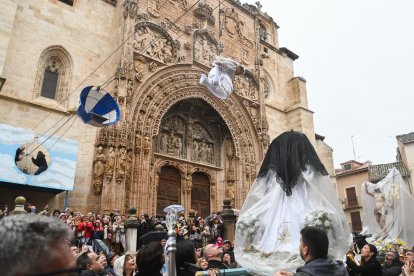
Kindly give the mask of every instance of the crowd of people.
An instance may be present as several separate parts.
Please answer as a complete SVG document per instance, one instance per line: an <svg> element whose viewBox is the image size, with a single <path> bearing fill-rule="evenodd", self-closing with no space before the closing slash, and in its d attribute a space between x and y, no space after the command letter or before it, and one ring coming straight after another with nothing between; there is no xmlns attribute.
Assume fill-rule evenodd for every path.
<svg viewBox="0 0 414 276"><path fill-rule="evenodd" d="M116 210L112 214L100 215L92 213L82 214L67 208L64 213L57 210L50 212L46 207L36 215L29 203L24 207L27 214L12 215L7 209L1 211L0 228L0 248L4 249L0 254L0 265L3 269L4 275L24 275L28 274L45 275L54 275L60 273L77 273L81 275L167 275L166 256L165 251L166 235L152 235L156 238L142 239L149 233L167 231L164 218L149 217L146 213L140 217L140 226L138 230L138 252L125 252L125 231L124 224L127 218ZM305 264L297 269L295 275L382 275L387 276L414 275L414 250L408 250L402 253L392 250L386 253L383 265L377 259L377 248L369 243L361 247L357 258L354 250L347 253L345 262L335 261L328 257L329 241L325 232L318 227L306 227L301 230L301 242L298 250ZM238 268L233 251L233 241L223 240L223 224L219 214L213 214L204 219L200 217L191 219L186 218L181 213L175 228L177 233L176 270L178 275L195 275L196 271ZM275 275L294 275L290 272L277 271Z"/></svg>

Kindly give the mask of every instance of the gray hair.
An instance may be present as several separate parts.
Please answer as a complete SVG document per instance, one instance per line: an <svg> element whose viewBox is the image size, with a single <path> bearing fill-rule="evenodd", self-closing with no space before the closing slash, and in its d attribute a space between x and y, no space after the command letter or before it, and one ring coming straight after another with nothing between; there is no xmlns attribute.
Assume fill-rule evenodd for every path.
<svg viewBox="0 0 414 276"><path fill-rule="evenodd" d="M73 235L66 225L56 219L45 216L33 215L27 214L25 215L19 215L7 216L0 220L0 260L1 274L5 276L11 276L19 274L43 273L48 267L50 261L54 261L49 258L52 251L51 247L58 242L70 241Z"/></svg>

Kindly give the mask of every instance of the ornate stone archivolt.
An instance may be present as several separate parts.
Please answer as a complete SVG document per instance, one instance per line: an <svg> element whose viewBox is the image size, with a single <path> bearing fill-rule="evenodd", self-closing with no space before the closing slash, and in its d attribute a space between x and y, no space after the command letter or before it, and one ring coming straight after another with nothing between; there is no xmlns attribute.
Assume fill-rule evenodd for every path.
<svg viewBox="0 0 414 276"><path fill-rule="evenodd" d="M255 105L250 101L247 107L239 96L233 95L226 101L219 101L197 83L202 71L191 69L187 66L177 65L154 75L151 80L145 82L138 90L130 92L131 98L129 108L130 115L125 123L103 129L98 132L94 168L94 192L99 195L100 188L102 192L100 204L109 208L136 206L142 212L154 213L156 206L158 175L160 168L166 164L178 168L182 176L181 185L186 188L182 192L186 199L185 204L189 209L191 194L191 173L194 167L200 171L205 170L210 180L211 208L215 210L224 196L216 193L226 190L223 183L231 190L229 196L234 197L239 204L247 193L253 173L241 174L247 167L251 173L262 152L257 136L257 130L252 116ZM185 115L185 107L176 103L188 103L201 101L212 110L200 112L200 117ZM219 131L209 116L215 111L224 123L220 127L228 132ZM232 176L230 182L225 179L217 180L217 173L224 169L228 170L227 174ZM217 139L223 141L230 138L231 150L223 149L223 144L217 144ZM232 166L223 165L222 156L232 156ZM124 193L116 193L122 188Z"/></svg>

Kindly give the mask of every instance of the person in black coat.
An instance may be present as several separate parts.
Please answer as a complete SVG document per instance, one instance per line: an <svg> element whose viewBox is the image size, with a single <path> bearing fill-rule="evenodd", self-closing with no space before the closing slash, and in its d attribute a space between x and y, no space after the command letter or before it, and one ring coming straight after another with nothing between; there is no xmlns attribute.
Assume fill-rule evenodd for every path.
<svg viewBox="0 0 414 276"><path fill-rule="evenodd" d="M160 272L165 262L164 255L164 249L160 242L150 242L149 244L141 247L137 254L136 259L137 268L138 272L134 276L163 276Z"/></svg>
<svg viewBox="0 0 414 276"><path fill-rule="evenodd" d="M201 271L202 269L196 266L197 261L195 247L192 241L188 240L182 240L177 242L176 260L177 276L194 276L197 271Z"/></svg>
<svg viewBox="0 0 414 276"><path fill-rule="evenodd" d="M40 150L37 154L36 160L33 156L32 158L32 162L37 166L38 166L38 170L34 173L34 175L38 175L46 170L47 170L48 166L45 156L45 154L41 151Z"/></svg>
<svg viewBox="0 0 414 276"><path fill-rule="evenodd" d="M359 267L351 258L347 257L346 265L347 264L348 265L348 269L352 272L356 272L360 274L362 276L378 276L382 275L382 271L381 264L377 261L376 256L377 258L377 249L374 245L370 244L367 244L362 248L361 253L361 264Z"/></svg>

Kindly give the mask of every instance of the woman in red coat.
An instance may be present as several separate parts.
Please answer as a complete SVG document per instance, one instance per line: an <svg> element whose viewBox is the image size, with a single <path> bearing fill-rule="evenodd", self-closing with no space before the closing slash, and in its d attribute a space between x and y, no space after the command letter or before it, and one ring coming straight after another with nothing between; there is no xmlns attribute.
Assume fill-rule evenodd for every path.
<svg viewBox="0 0 414 276"><path fill-rule="evenodd" d="M77 229L78 233L81 233L81 238L80 242L82 243L84 242L88 244L90 244L91 240L91 234L94 229L92 222L90 222L87 216L83 216L82 219L82 221L78 224Z"/></svg>

